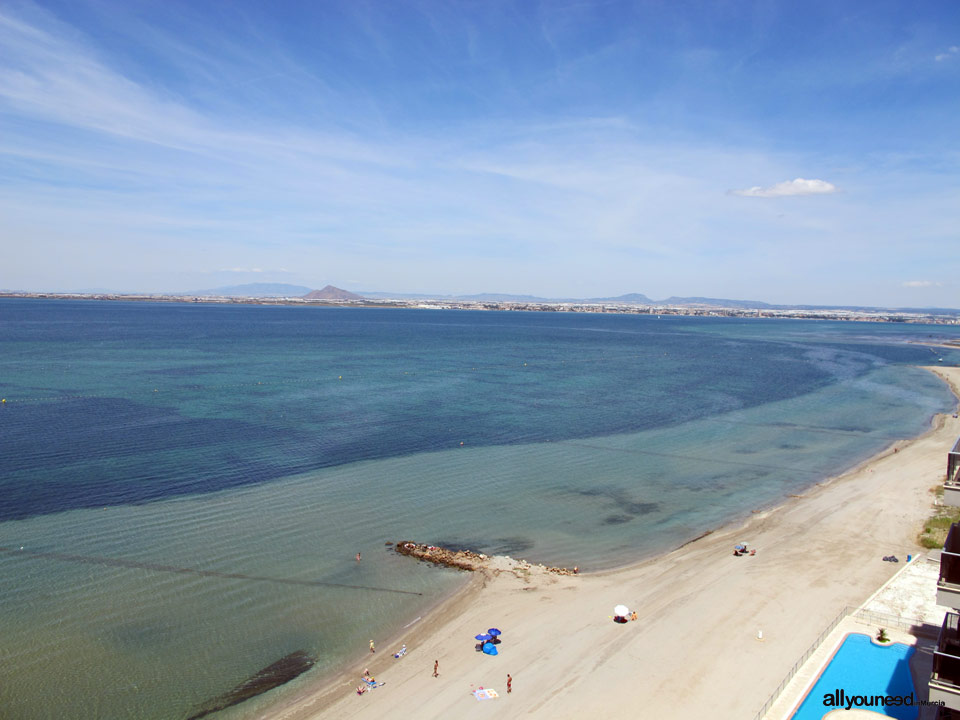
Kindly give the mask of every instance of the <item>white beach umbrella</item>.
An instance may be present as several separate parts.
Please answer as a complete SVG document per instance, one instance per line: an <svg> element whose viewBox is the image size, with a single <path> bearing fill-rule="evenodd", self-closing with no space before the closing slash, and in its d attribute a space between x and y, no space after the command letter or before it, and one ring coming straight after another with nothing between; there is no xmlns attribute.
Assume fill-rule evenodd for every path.
<svg viewBox="0 0 960 720"><path fill-rule="evenodd" d="M616 616L623 617L627 616L630 612L628 608L622 604L618 605L614 608L614 612Z"/></svg>

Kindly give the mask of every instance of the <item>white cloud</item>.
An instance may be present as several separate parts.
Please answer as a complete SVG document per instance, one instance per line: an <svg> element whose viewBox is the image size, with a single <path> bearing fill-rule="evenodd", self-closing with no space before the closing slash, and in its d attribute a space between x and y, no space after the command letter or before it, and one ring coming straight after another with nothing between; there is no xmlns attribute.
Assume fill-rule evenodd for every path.
<svg viewBox="0 0 960 720"><path fill-rule="evenodd" d="M906 281L902 283L902 287L913 288L940 287L943 283L927 280L916 280L912 281Z"/></svg>
<svg viewBox="0 0 960 720"><path fill-rule="evenodd" d="M778 183L768 187L755 186L750 188L730 191L733 194L746 197L760 197L764 198L800 195L827 194L836 192L837 188L831 183L817 179L796 178L795 180Z"/></svg>
<svg viewBox="0 0 960 720"><path fill-rule="evenodd" d="M952 46L946 51L935 56L935 60L938 62L944 61L956 56L960 55L960 46Z"/></svg>
<svg viewBox="0 0 960 720"><path fill-rule="evenodd" d="M344 122L277 112L271 102L234 111L233 91L243 73L218 56L160 53L205 68L232 88L221 105L213 91L200 103L127 74L86 37L41 14L35 27L12 20L0 2L0 59L0 113L12 119L0 135L0 211L8 238L31 240L5 242L4 274L25 287L71 287L82 271L85 287L125 284L142 289L190 289L281 277L306 285L317 276L354 278L352 286L397 290L398 270L406 287L441 292L499 289L561 295L569 292L529 284L548 255L562 287L565 264L596 282L665 298L686 282L689 294L729 296L716 278L777 277L782 267L820 270L824 248L839 257L830 267L861 267L864 257L901 264L903 236L933 248L923 256L935 257L960 220L955 199L918 170L924 155L894 162L882 182L846 169L842 186L859 188L850 203L812 201L806 211L774 219L783 203L734 202L716 191L759 179L769 183L830 156L768 151L714 142L709 137L664 139L654 126L630 123L614 113L607 117L564 116L547 123L520 115L506 128L495 116L422 134L358 112L353 92L330 90L332 112ZM803 179L731 192L749 198L837 192L829 182ZM825 292L856 292L821 272L798 272L824 284ZM296 74L303 93L328 92L307 72ZM864 304L891 304L894 299L866 299L884 285L863 283ZM917 264L914 277L941 277L937 267ZM786 291L770 280L770 300ZM831 166L847 168L846 158L831 157ZM900 296L915 297L920 290L901 288ZM49 257L69 257L70 262L48 263ZM790 301L801 302L805 291L796 290ZM267 53L265 67L282 56ZM773 233L784 242L765 242ZM287 88L276 88L277 103Z"/></svg>

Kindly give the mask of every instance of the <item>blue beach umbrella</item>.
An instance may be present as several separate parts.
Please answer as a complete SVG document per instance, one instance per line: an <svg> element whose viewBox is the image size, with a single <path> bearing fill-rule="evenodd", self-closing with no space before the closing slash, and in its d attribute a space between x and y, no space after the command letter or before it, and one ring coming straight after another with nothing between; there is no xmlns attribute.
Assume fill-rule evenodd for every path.
<svg viewBox="0 0 960 720"><path fill-rule="evenodd" d="M487 634L479 634L474 638L480 641L484 641L485 642L491 639L491 635Z"/></svg>
<svg viewBox="0 0 960 720"><path fill-rule="evenodd" d="M490 636L491 636L495 637L500 635L502 631L496 628L491 628L487 631Z"/></svg>
<svg viewBox="0 0 960 720"><path fill-rule="evenodd" d="M495 645L491 644L493 643L486 642L483 646L482 650L484 654L493 655L495 656L498 655L498 651Z"/></svg>

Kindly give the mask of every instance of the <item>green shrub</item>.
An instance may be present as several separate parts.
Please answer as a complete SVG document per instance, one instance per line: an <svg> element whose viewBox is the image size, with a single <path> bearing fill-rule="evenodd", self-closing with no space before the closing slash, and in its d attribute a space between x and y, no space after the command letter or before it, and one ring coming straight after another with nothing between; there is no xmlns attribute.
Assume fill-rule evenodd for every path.
<svg viewBox="0 0 960 720"><path fill-rule="evenodd" d="M925 522L922 531L919 535L918 541L921 546L928 549L942 548L951 525L956 522L960 522L960 507L936 505L931 515ZM939 485L930 490L936 497L942 497L943 485Z"/></svg>

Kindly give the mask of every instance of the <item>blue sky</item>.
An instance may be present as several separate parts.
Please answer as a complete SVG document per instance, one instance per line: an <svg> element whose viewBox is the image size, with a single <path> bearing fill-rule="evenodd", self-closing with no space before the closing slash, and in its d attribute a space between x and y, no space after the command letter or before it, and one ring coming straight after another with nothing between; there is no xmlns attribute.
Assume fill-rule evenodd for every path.
<svg viewBox="0 0 960 720"><path fill-rule="evenodd" d="M282 282L356 290L526 293L552 297L700 295L790 303L960 307L960 4L950 0L915 3L872 1L778 2L427 1L205 2L76 0L38 3L4 0L0 13L0 288L19 290L183 291L250 282Z"/></svg>

